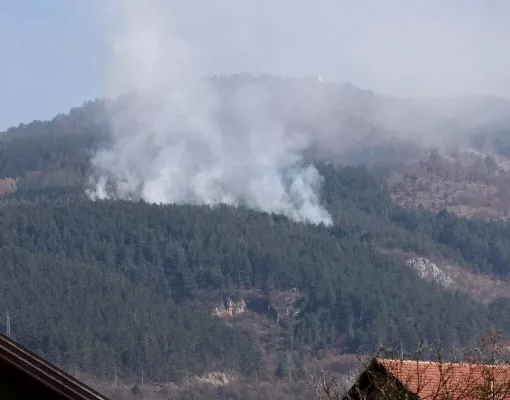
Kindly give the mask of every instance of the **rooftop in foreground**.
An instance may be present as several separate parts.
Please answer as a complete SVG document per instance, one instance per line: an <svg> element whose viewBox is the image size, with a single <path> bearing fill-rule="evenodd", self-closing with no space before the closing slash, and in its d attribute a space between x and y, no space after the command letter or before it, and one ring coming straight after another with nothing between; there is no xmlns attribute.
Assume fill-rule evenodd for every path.
<svg viewBox="0 0 510 400"><path fill-rule="evenodd" d="M355 384L344 398L349 400L367 398L376 400L381 399L396 398L438 400L442 399L457 400L484 399L496 399L501 400L510 399L510 365L491 365L476 363L431 362L412 360L396 360L375 358L363 372Z"/></svg>
<svg viewBox="0 0 510 400"><path fill-rule="evenodd" d="M4 335L0 333L0 398L33 399L76 400L107 400L107 398L89 387L74 377Z"/></svg>

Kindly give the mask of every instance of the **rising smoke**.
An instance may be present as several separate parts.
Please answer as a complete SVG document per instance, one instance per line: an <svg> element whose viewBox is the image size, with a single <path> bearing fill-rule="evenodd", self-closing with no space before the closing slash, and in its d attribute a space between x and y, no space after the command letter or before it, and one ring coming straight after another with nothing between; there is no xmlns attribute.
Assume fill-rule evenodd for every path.
<svg viewBox="0 0 510 400"><path fill-rule="evenodd" d="M110 122L113 139L111 146L100 151L93 157L92 162L96 174L91 179L92 188L88 193L94 199L110 198L139 199L156 203L228 204L241 205L268 212L283 214L295 220L330 224L332 219L320 203L319 196L322 179L315 167L303 163L301 153L308 145L309 136L291 132L284 122L273 112L268 94L263 88L249 85L234 89L226 99L209 81L202 78L190 48L172 32L170 21L156 1L117 0L113 3L120 22L113 41L111 67L109 79L111 93L126 95L110 109Z"/></svg>

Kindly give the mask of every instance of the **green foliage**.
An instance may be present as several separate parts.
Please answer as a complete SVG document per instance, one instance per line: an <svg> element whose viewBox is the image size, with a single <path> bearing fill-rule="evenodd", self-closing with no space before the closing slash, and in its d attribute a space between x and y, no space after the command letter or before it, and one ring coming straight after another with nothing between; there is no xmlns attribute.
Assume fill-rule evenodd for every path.
<svg viewBox="0 0 510 400"><path fill-rule="evenodd" d="M399 209L392 214L392 221L411 232L419 231L420 235L431 239L459 256L469 267L474 272L499 275L506 277L510 274L510 226L502 222L496 221L484 221L472 219L470 220L458 217L445 211L436 214Z"/></svg>
<svg viewBox="0 0 510 400"><path fill-rule="evenodd" d="M178 379L187 371L199 373L210 369L236 368L248 372L256 367L258 356L246 340L208 314L197 311L186 305L177 306L165 292L165 288L141 283L136 284L108 266L74 260L58 255L32 251L11 246L3 246L0 250L1 275L0 284L0 309L10 311L13 336L30 348L62 365L72 365L99 375L112 375L116 365L119 372L127 376L138 374L143 369L148 379Z"/></svg>
<svg viewBox="0 0 510 400"><path fill-rule="evenodd" d="M307 295L295 328L295 337L298 342L318 350L333 342L331 331L346 336L344 343L351 351L372 345L380 338L398 335L409 347L417 342L422 331L428 337L442 336L452 345L468 339L487 323L483 307L461 295L446 293L434 285L421 281L414 272L390 258L381 255L352 235L339 238L327 227L293 223L289 220L240 208L157 205L112 201L99 202L62 200L12 204L0 209L0 247L17 252L21 248L40 263L19 261L19 256L6 258L5 263L21 271L31 266L30 273L47 275L26 278L40 294L39 285L54 286L54 291L47 294L55 302L42 313L37 310L37 315L45 318L55 310L71 317L73 303L79 311L80 321L69 320L64 324L80 331L95 331L95 311L103 304L119 306L106 311L106 316L115 316L115 325L120 326L121 317L130 303L119 294L97 285L89 294L78 290L92 273L62 274L67 265L84 264L112 285L126 284L147 288L153 298L133 302L132 311L138 310L145 318L150 305L162 307L157 319L161 336L170 329L159 322L166 319L163 311L175 304L180 308L190 303L196 290L251 288L269 291L274 287L283 290L297 289ZM141 336L126 321L123 334L111 327L111 341ZM61 304L57 301L75 276L75 300L63 297ZM213 339L202 332L212 332L204 328L203 315L196 323L201 334L198 340ZM9 275L2 277L12 287L19 288L21 278ZM90 295L92 299L106 291L112 298L98 298L91 304L79 300ZM58 268L52 280L48 270L50 261L44 262L45 258L61 261L50 268ZM18 296L32 307L42 307L41 302ZM243 361L243 369L252 370L257 365ZM153 329L151 320L145 320L145 330ZM239 344L242 359L249 351ZM226 349L220 340L218 353ZM78 307L87 307L89 315Z"/></svg>
<svg viewBox="0 0 510 400"><path fill-rule="evenodd" d="M467 343L492 321L510 333L510 325L506 320L507 303L500 300L487 307L462 294L449 292L422 280L402 262L380 253L380 248L399 249L425 255L438 251L476 272L508 275L510 266L510 229L502 223L464 220L444 212L437 215L421 210L405 210L392 204L381 177L363 167L343 167L321 164L316 165L325 179L322 197L335 222L331 227L294 223L285 218L240 208L158 205L120 201L89 201L84 195L90 151L106 136L101 102L94 102L50 122L23 125L4 134L0 141L0 176L20 177L18 191L0 201L0 310L10 310L14 337L43 355L63 365L76 365L95 374L112 375L115 366L120 374L137 377L142 369L148 380L179 379L183 374L228 369L248 374L260 367L260 356L246 337L195 305L196 292L221 290L239 294L245 289L256 289L272 303L277 291L297 289L304 295L288 335L294 349L310 349L318 353L335 345L346 351L370 351L380 341L392 341L395 337L410 349L423 337L430 339L441 338L446 347ZM287 363L282 359L276 373L285 378Z"/></svg>

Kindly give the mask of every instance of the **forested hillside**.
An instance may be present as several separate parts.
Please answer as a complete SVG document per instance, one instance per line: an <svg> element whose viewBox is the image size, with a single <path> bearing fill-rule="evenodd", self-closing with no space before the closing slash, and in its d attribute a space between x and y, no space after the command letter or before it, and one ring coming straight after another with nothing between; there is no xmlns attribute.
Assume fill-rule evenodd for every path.
<svg viewBox="0 0 510 400"><path fill-rule="evenodd" d="M462 296L443 293L438 287L422 282L408 269L378 254L368 245L349 235L338 234L339 228L334 230L294 223L282 218L222 207L215 209L186 206L151 206L146 204L73 202L65 201L59 204L42 203L3 207L0 213L2 224L0 242L5 251L5 262L15 269L34 268L30 254L44 254L50 260L68 261L73 268L80 268L81 263L120 277L119 286L131 284L140 289L146 287L155 298L138 303L138 307L176 302L179 307L190 301L197 290L268 288L283 290L295 288L306 294L294 332L296 340L318 349L336 343L353 351L363 346L368 349L378 338L389 340L395 334L409 346L419 340L421 331L428 337L440 336L452 344L468 339L487 323L481 307ZM90 315L90 332L94 334L94 317L99 304L108 305L104 318L119 314L114 305L125 301L119 292L111 292L106 298L102 287L91 291L87 297L92 303L78 315ZM65 284L60 294L55 286L57 298L64 296L63 315L70 314L69 303L78 303L65 297ZM141 308L138 312L145 315L147 308ZM109 329L101 323L96 329ZM111 336L112 344L116 343L116 336ZM37 285L43 285L46 280L37 281ZM136 335L136 330L123 336ZM8 279L22 279L14 275ZM97 290L99 298L93 301ZM209 330L198 334L208 335ZM67 329L74 329L71 322Z"/></svg>
<svg viewBox="0 0 510 400"><path fill-rule="evenodd" d="M281 350L317 357L331 350L345 352L373 351L377 343L398 341L409 350L423 337L429 340L440 338L448 350L468 343L491 322L510 334L509 301L501 299L487 305L423 279L392 252L396 250L424 256L439 255L474 273L507 279L510 272L510 229L505 223L463 219L446 212L433 213L424 209L405 209L392 202L385 183L390 167L340 166L316 159L312 160L324 180L319 196L335 222L330 226L291 222L287 217L227 206L160 205L116 200L92 201L86 195L92 153L109 140L103 101L96 101L47 122L36 122L9 130L0 136L0 175L2 179L0 206L0 313L10 313L13 336L36 351L65 366L109 377L115 371L126 378L143 372L148 381L177 380L186 375L227 370L249 375L268 367L261 345L212 313L214 304L204 304L203 298L212 297L221 303L223 293L258 293L270 306L276 294L291 290L298 294L292 317L275 323L286 333L278 345Z"/></svg>

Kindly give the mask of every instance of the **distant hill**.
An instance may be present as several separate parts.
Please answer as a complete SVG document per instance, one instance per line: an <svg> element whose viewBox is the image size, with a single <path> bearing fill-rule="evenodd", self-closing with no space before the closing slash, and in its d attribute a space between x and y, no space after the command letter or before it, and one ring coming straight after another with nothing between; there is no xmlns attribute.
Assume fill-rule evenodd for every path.
<svg viewBox="0 0 510 400"><path fill-rule="evenodd" d="M315 360L336 352L372 352L379 342L398 342L410 352L420 339L443 339L446 349L467 345L491 322L510 334L509 302L503 292L510 273L510 228L502 222L483 220L484 216L506 220L506 174L502 157L507 156L505 122L510 113L506 99L467 99L427 101L389 99L348 85L322 84L315 81L241 75L211 80L227 103L238 86L257 85L267 91L274 112L280 114L290 130L300 131L312 138L302 162L314 164L324 179L319 196L335 222L330 226L296 223L282 216L225 206L160 205L117 200L91 201L85 193L91 171L90 158L98 149L111 143L108 113L130 99L91 101L49 121L39 121L9 129L0 135L0 309L11 314L13 337L65 367L112 378L115 371L125 379L137 379L143 370L147 382L174 381L220 371L239 376L286 380L292 370L294 379L304 379L303 360ZM443 260L438 265L457 279L450 287L426 276L422 270L432 264L409 262L410 257ZM451 148L463 144L484 156L452 155ZM240 315L221 311L227 299L235 299ZM485 296L488 280L499 289ZM220 118L234 118L226 105Z"/></svg>

